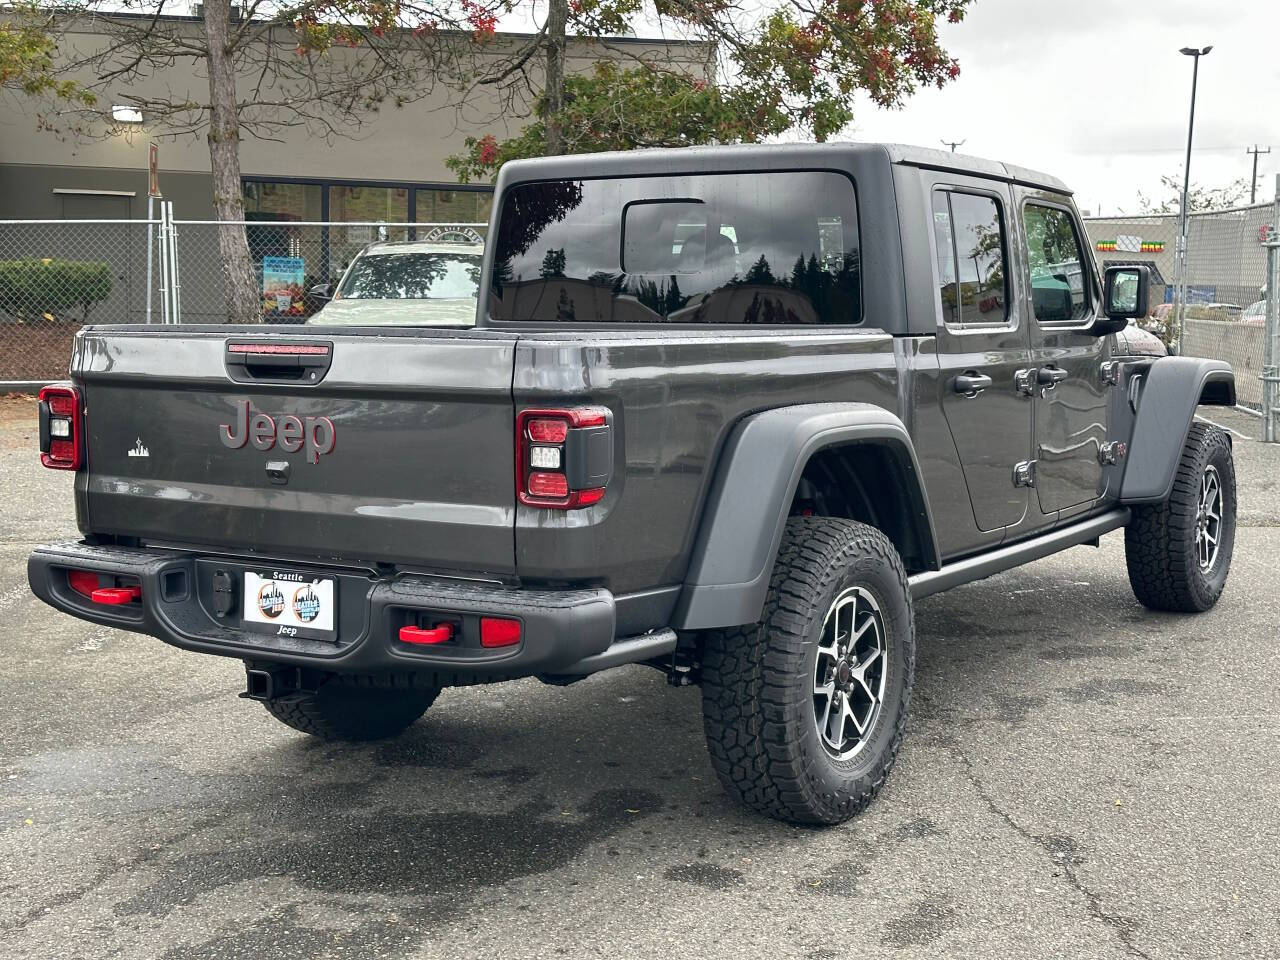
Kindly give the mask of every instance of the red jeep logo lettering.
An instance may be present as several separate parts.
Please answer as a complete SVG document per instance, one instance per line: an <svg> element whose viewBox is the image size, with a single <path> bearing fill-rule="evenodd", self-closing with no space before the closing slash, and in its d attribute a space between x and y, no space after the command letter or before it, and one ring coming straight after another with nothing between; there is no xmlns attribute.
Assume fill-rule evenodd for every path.
<svg viewBox="0 0 1280 960"><path fill-rule="evenodd" d="M260 412L250 415L250 404L248 400L236 401L236 412L232 424L220 424L219 436L223 445L232 449L240 449L248 443L258 450L267 452L278 444L286 453L305 449L305 457L311 463L318 464L320 456L330 453L335 448L336 432L332 420L327 417L308 417L304 420L292 415L282 417L278 425L272 417Z"/></svg>

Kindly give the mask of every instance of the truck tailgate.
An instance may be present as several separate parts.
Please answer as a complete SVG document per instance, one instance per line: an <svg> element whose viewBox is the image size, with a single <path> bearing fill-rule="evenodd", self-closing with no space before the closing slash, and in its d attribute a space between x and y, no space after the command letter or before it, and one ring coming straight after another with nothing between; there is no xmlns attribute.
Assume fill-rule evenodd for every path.
<svg viewBox="0 0 1280 960"><path fill-rule="evenodd" d="M514 422L511 387L515 336L481 331L414 330L397 333L262 332L261 328L89 327L80 337L73 360L73 376L85 393L87 468L78 488L85 532L141 537L145 541L206 545L284 558L345 559L499 573L514 571ZM317 369L318 382L276 382L291 375L284 366L234 367L232 344L255 355L305 345L328 346L327 372Z"/></svg>

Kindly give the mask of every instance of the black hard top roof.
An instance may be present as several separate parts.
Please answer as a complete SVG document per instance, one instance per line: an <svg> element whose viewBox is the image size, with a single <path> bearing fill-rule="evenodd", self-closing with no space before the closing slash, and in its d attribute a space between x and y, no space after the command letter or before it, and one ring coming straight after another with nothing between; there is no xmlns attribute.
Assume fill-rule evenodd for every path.
<svg viewBox="0 0 1280 960"><path fill-rule="evenodd" d="M1072 191L1056 177L1012 164L924 147L883 143L843 142L839 143L795 143L705 146L667 149L643 149L627 151L539 158L509 162L501 169L500 184L530 180L701 173L747 169L788 169L820 163L842 169L855 157L865 162L874 153L893 163L1010 181L1069 195Z"/></svg>

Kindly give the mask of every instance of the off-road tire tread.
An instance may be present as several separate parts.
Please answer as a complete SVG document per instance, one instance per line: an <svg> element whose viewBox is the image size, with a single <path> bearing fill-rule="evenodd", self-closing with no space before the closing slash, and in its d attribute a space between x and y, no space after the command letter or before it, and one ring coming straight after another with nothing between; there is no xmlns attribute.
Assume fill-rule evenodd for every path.
<svg viewBox="0 0 1280 960"><path fill-rule="evenodd" d="M365 741L385 739L398 735L420 718L435 700L440 688L389 689L380 685L360 685L356 677L331 680L315 691L297 691L262 702L268 713L291 728L327 741ZM378 690L376 702L354 701L338 692L344 689Z"/></svg>
<svg viewBox="0 0 1280 960"><path fill-rule="evenodd" d="M1191 426L1178 463L1170 496L1162 503L1133 506L1125 534L1126 565L1133 593L1141 604L1152 610L1172 612L1201 612L1213 606L1221 593L1222 585L1213 590L1195 560L1187 541L1194 540L1200 481L1205 465L1219 449L1225 450L1227 463L1231 464L1231 444L1225 432L1207 423L1195 421ZM1234 467L1229 475L1220 478L1234 489ZM1230 523L1234 526L1234 491L1231 497Z"/></svg>
<svg viewBox="0 0 1280 960"><path fill-rule="evenodd" d="M726 791L763 815L790 822L839 823L863 810L881 789L900 747L907 718L914 667L914 625L907 577L895 547L878 529L849 520L823 517L792 517L787 521L760 622L705 634L701 670L705 732L712 763ZM795 724L809 721L796 711L812 709L805 687L793 683L797 657L803 659L806 637L798 630L812 614L815 598L823 596L825 587L852 561L869 554L893 569L907 606L906 687L889 748L871 776L860 779L849 793L817 803L805 770L814 759L805 755L792 733Z"/></svg>

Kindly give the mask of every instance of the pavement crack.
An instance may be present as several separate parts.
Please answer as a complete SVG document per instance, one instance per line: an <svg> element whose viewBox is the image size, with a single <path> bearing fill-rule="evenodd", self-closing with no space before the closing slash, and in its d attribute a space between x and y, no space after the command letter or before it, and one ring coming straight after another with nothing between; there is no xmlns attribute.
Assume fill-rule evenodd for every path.
<svg viewBox="0 0 1280 960"><path fill-rule="evenodd" d="M1131 919L1108 912L1103 905L1101 896L1086 885L1077 872L1071 858L1064 855L1062 844L1047 836L1036 833L1021 825L997 803L976 774L973 763L959 747L949 743L948 748L959 763L965 776L979 798L989 810L1019 836L1044 851L1059 869L1062 876L1084 901L1088 915L1111 929L1128 955L1148 960L1152 957L1135 944L1135 924Z"/></svg>

